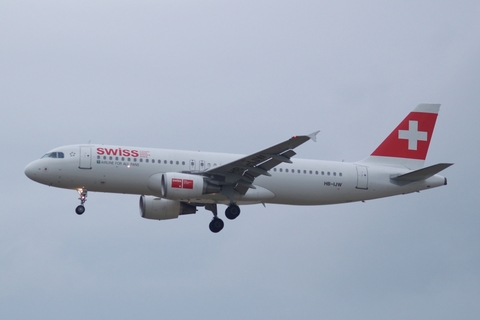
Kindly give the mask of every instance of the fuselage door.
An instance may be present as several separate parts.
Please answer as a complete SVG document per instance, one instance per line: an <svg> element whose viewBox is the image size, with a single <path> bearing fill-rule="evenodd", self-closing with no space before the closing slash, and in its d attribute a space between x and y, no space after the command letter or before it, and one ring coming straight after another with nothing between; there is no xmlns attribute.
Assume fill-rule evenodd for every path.
<svg viewBox="0 0 480 320"><path fill-rule="evenodd" d="M87 147L81 146L80 149L80 157L79 168L82 169L91 169L91 147Z"/></svg>
<svg viewBox="0 0 480 320"><path fill-rule="evenodd" d="M364 190L368 189L368 170L366 166L356 166L357 174L357 184L356 188L359 189L364 189Z"/></svg>
<svg viewBox="0 0 480 320"><path fill-rule="evenodd" d="M196 169L196 161L192 159L190 161L190 171L195 171Z"/></svg>

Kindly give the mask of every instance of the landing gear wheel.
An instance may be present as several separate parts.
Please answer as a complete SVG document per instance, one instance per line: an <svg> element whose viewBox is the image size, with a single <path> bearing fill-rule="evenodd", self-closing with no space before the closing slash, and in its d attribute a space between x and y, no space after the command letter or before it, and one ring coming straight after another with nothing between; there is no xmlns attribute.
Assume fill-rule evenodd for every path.
<svg viewBox="0 0 480 320"><path fill-rule="evenodd" d="M82 215L85 211L85 207L82 205L78 205L75 210L75 211L78 215Z"/></svg>
<svg viewBox="0 0 480 320"><path fill-rule="evenodd" d="M214 217L210 223L209 226L210 230L214 233L218 233L219 232L223 229L224 225L224 222L220 218Z"/></svg>
<svg viewBox="0 0 480 320"><path fill-rule="evenodd" d="M225 215L228 219L232 220L236 219L239 215L241 211L239 207L237 205L233 204L226 208Z"/></svg>
<svg viewBox="0 0 480 320"><path fill-rule="evenodd" d="M75 211L78 215L82 215L85 211L84 203L86 202L87 198L87 190L82 188L78 189L77 190L77 191L80 197L79 198L81 204L76 207Z"/></svg>

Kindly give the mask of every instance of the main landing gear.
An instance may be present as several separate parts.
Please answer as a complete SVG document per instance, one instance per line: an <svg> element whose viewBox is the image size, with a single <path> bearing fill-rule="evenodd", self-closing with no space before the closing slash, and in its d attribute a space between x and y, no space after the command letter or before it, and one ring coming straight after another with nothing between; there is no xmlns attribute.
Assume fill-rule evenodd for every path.
<svg viewBox="0 0 480 320"><path fill-rule="evenodd" d="M85 211L84 203L86 202L87 194L87 190L85 189L78 189L77 192L78 192L80 196L79 199L81 202L81 204L76 207L75 211L78 215L82 215Z"/></svg>
<svg viewBox="0 0 480 320"><path fill-rule="evenodd" d="M217 209L217 205L215 204L207 204L206 206L205 204L205 209L210 211L212 212L214 216L212 220L209 225L210 230L214 233L216 233L220 232L223 228L224 227L224 223L222 219L218 218ZM228 219L233 220L238 217L240 213L240 209L237 205L233 204L231 204L225 211L225 215Z"/></svg>
<svg viewBox="0 0 480 320"><path fill-rule="evenodd" d="M217 205L215 204L206 204L205 207L205 209L212 212L214 216L212 220L209 225L211 232L216 233L220 232L223 228L224 227L224 223L222 219L218 218L217 207Z"/></svg>
<svg viewBox="0 0 480 320"><path fill-rule="evenodd" d="M240 210L239 206L235 205L236 204L231 204L230 207L229 205L225 211L225 215L228 219L232 220L236 219L239 215L241 211Z"/></svg>
<svg viewBox="0 0 480 320"><path fill-rule="evenodd" d="M224 227L224 223L223 220L217 217L214 217L211 222L210 221L209 227L211 231L211 232L216 233L220 232L223 228Z"/></svg>

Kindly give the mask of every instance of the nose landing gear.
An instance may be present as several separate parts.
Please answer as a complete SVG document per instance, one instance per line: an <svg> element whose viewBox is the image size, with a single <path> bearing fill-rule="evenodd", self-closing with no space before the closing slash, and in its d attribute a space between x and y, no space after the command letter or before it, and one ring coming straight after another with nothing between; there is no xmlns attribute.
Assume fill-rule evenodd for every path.
<svg viewBox="0 0 480 320"><path fill-rule="evenodd" d="M80 196L79 199L81 202L81 204L76 207L75 211L78 215L82 215L85 211L84 203L86 202L87 198L87 190L82 188L77 190Z"/></svg>

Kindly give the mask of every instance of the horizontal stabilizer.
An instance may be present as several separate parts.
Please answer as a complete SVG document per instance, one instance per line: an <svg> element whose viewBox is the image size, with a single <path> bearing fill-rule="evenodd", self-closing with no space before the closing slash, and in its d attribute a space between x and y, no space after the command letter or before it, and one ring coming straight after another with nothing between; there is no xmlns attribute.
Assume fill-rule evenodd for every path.
<svg viewBox="0 0 480 320"><path fill-rule="evenodd" d="M418 181L427 179L434 175L451 166L454 163L441 163L434 165L420 169L404 174L391 176L391 179L399 181Z"/></svg>

